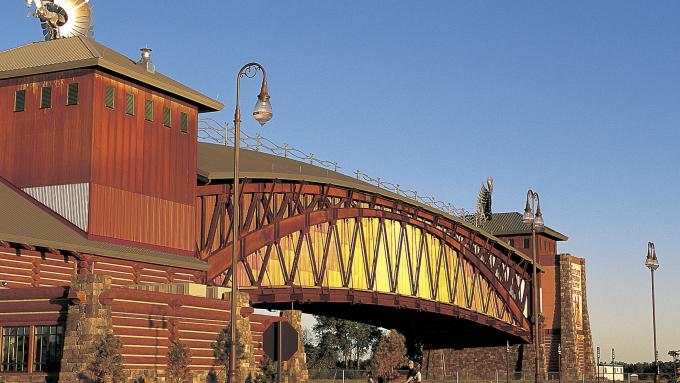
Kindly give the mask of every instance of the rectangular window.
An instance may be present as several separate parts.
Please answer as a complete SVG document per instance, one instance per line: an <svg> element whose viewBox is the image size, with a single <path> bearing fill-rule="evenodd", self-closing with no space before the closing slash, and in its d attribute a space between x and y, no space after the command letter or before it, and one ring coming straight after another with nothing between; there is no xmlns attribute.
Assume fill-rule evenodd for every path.
<svg viewBox="0 0 680 383"><path fill-rule="evenodd" d="M153 101L149 100L146 100L145 103L145 120L148 121L153 121Z"/></svg>
<svg viewBox="0 0 680 383"><path fill-rule="evenodd" d="M187 133L188 131L188 114L183 112L181 114L181 132L183 133Z"/></svg>
<svg viewBox="0 0 680 383"><path fill-rule="evenodd" d="M172 122L171 115L171 109L168 107L164 107L163 123L165 127L171 127Z"/></svg>
<svg viewBox="0 0 680 383"><path fill-rule="evenodd" d="M77 83L73 83L68 85L67 105L76 105L78 104L78 100L79 84Z"/></svg>
<svg viewBox="0 0 680 383"><path fill-rule="evenodd" d="M54 372L59 371L61 356L62 356L64 336L64 328L59 324L54 326L35 326L34 337L34 371L47 372Z"/></svg>
<svg viewBox="0 0 680 383"><path fill-rule="evenodd" d="M133 94L126 93L126 114L129 115L134 115L134 111L135 97Z"/></svg>
<svg viewBox="0 0 680 383"><path fill-rule="evenodd" d="M513 239L509 239L508 242L509 245L514 247L514 241Z"/></svg>
<svg viewBox="0 0 680 383"><path fill-rule="evenodd" d="M14 111L17 112L22 112L25 110L25 106L26 90L17 90L15 96L15 107Z"/></svg>
<svg viewBox="0 0 680 383"><path fill-rule="evenodd" d="M530 239L526 238L525 238L523 242L523 245L525 249L528 249L530 245Z"/></svg>
<svg viewBox="0 0 680 383"><path fill-rule="evenodd" d="M51 96L52 88L50 87L42 87L41 96L41 104L40 108L43 109L51 108Z"/></svg>
<svg viewBox="0 0 680 383"><path fill-rule="evenodd" d="M2 331L2 362L1 367L3 372L26 372L28 369L29 345L29 327L4 327Z"/></svg>
<svg viewBox="0 0 680 383"><path fill-rule="evenodd" d="M105 99L105 105L107 108L114 109L114 101L115 91L113 87L110 86L106 88Z"/></svg>

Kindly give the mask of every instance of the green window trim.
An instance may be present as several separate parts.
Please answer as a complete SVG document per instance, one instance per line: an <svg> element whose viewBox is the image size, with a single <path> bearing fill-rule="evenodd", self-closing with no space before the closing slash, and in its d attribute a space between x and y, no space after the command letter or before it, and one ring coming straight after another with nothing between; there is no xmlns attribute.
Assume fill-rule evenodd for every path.
<svg viewBox="0 0 680 383"><path fill-rule="evenodd" d="M67 106L78 105L79 88L79 84L77 83L72 83L68 85L67 103L66 104Z"/></svg>
<svg viewBox="0 0 680 383"><path fill-rule="evenodd" d="M52 87L42 87L41 90L41 103L40 108L43 109L47 109L51 108L52 91Z"/></svg>
<svg viewBox="0 0 680 383"><path fill-rule="evenodd" d="M172 126L172 120L171 109L168 107L164 107L163 125L166 127L171 128Z"/></svg>
<svg viewBox="0 0 680 383"><path fill-rule="evenodd" d="M110 86L106 88L105 95L105 105L107 108L114 109L115 103L115 91L114 87Z"/></svg>
<svg viewBox="0 0 680 383"><path fill-rule="evenodd" d="M14 111L17 112L21 112L25 111L26 90L24 89L20 89L22 90L17 90L15 94L15 104Z"/></svg>
<svg viewBox="0 0 680 383"><path fill-rule="evenodd" d="M182 112L181 115L181 132L184 133L188 133L188 114L184 112Z"/></svg>
<svg viewBox="0 0 680 383"><path fill-rule="evenodd" d="M149 100L145 100L145 120L151 122L152 122L154 118L153 109L153 101Z"/></svg>
<svg viewBox="0 0 680 383"><path fill-rule="evenodd" d="M126 93L126 114L132 116L136 115L135 114L135 107L135 98L134 94Z"/></svg>

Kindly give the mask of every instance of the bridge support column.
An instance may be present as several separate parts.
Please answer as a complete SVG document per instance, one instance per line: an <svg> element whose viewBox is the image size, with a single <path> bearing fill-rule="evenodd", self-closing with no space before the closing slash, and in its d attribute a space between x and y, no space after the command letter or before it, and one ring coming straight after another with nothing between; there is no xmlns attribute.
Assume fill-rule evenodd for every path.
<svg viewBox="0 0 680 383"><path fill-rule="evenodd" d="M281 312L281 316L287 320L299 333L298 344L298 352L284 365L284 369L287 371L288 379L288 383L304 383L308 381L309 377L308 368L306 362L306 355L304 349L304 343L302 337L302 330L301 318L302 312L297 310L286 310Z"/></svg>

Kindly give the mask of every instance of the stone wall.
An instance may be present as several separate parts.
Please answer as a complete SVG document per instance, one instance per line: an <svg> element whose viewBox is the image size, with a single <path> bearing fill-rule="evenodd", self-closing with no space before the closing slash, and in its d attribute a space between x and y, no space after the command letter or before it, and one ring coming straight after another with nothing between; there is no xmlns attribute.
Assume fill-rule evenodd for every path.
<svg viewBox="0 0 680 383"><path fill-rule="evenodd" d="M560 316L559 328L548 329L542 333L541 360L541 375L546 378L549 372L557 372L557 363L550 363L550 369L547 368L548 356L553 362L560 361L563 378L569 380L593 379L595 375L595 366L592 341L587 304L585 260L566 254L558 254L555 259L556 283L555 290L558 295L555 310ZM457 350L446 349L442 350L425 350L423 357L423 366L428 379L437 379L444 376L455 377L457 372L460 379L495 379L497 374L504 379L508 365L508 357L510 363L509 370L516 378L533 379L535 372L535 362L534 345L513 345L508 356L505 347L486 347ZM561 360L557 353L558 344L562 346Z"/></svg>
<svg viewBox="0 0 680 383"><path fill-rule="evenodd" d="M282 311L281 316L287 320L298 332L298 350L289 361L285 363L284 367L287 373L288 383L304 383L308 381L309 377L308 368L306 362L306 355L304 351L304 344L302 334L303 330L301 320L302 311L294 310L285 310L287 311Z"/></svg>

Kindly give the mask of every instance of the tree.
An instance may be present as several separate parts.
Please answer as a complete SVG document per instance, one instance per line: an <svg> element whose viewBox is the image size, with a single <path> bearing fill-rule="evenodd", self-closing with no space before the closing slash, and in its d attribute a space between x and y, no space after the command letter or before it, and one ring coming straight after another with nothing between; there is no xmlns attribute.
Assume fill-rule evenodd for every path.
<svg viewBox="0 0 680 383"><path fill-rule="evenodd" d="M169 349L167 357L168 359L168 364L166 372L166 381L170 383L187 383L191 382L191 377L189 369L189 365L191 358L191 352L188 346L181 342L177 341L178 342L173 341Z"/></svg>
<svg viewBox="0 0 680 383"><path fill-rule="evenodd" d="M246 383L272 383L276 382L277 376L277 372L271 359L265 356L259 369L255 377L249 377L246 379Z"/></svg>
<svg viewBox="0 0 680 383"><path fill-rule="evenodd" d="M386 381L390 381L398 378L399 374L397 369L404 365L406 352L405 337L395 330L391 330L388 334L382 336L377 346L372 365L372 371L375 376L381 377Z"/></svg>
<svg viewBox="0 0 680 383"><path fill-rule="evenodd" d="M379 339L382 333L377 327L361 323L331 317L315 316L316 323L313 327L319 341L318 351L315 360L324 360L326 363L332 354L328 351L334 351L335 357L341 357L344 367L349 367L350 361L354 361L357 367L361 358L368 350L372 349Z"/></svg>
<svg viewBox="0 0 680 383"><path fill-rule="evenodd" d="M98 336L95 340L91 354L91 359L86 369L80 374L88 381L94 383L123 383L126 379L123 369L123 358L120 352L122 345L121 340L110 332Z"/></svg>
<svg viewBox="0 0 680 383"><path fill-rule="evenodd" d="M216 364L219 365L224 366L227 373L229 369L231 344L230 337L230 323L218 334L216 341L211 344ZM245 345L237 327L237 339L241 341L236 346L237 354L236 352L237 362L245 359Z"/></svg>

